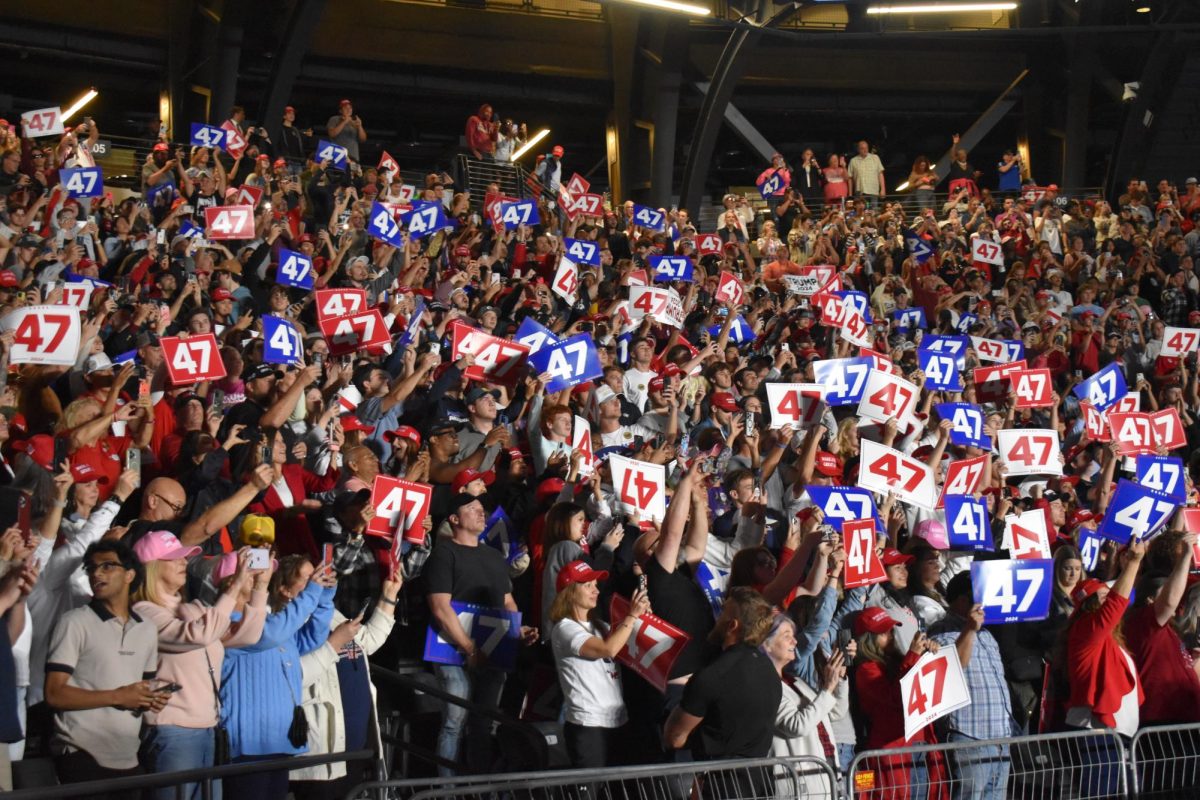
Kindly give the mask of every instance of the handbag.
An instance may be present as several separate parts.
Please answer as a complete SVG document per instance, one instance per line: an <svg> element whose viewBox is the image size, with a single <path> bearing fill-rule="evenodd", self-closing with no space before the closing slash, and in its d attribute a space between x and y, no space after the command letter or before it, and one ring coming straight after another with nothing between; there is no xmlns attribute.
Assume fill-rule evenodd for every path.
<svg viewBox="0 0 1200 800"><path fill-rule="evenodd" d="M289 689L294 704L292 721L288 730L288 739L292 746L297 748L304 747L307 743L309 731L309 723L302 707L298 704L286 670L280 665L284 672L285 682Z"/></svg>
<svg viewBox="0 0 1200 800"><path fill-rule="evenodd" d="M221 721L221 706L218 688L213 667L206 648L205 654L210 680L214 693L214 701L217 714L217 720L214 730L214 766L222 766L231 763L231 748L228 730Z"/></svg>

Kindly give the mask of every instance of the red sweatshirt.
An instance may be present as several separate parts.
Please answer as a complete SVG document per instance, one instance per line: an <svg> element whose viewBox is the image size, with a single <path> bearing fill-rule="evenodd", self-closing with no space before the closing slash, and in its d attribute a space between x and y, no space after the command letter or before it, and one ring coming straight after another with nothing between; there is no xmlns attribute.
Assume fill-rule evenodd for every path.
<svg viewBox="0 0 1200 800"><path fill-rule="evenodd" d="M1122 698L1135 688L1135 677L1113 634L1128 605L1128 599L1114 591L1110 591L1100 609L1093 613L1075 613L1068 630L1067 655L1067 668L1070 686L1068 709L1082 706L1091 708L1095 717L1108 727L1115 726L1114 714L1120 707ZM1139 705L1145 701L1141 685L1137 683Z"/></svg>

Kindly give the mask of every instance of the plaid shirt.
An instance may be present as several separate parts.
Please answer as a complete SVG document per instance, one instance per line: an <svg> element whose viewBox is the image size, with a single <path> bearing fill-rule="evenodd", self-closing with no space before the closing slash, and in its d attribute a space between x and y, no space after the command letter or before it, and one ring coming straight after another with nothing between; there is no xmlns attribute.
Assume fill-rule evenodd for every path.
<svg viewBox="0 0 1200 800"><path fill-rule="evenodd" d="M977 632L970 660L964 671L971 700L971 704L949 714L938 722L939 730L946 729L977 739L1003 738L1017 734L1017 727L1012 714L1011 701L998 643L986 629ZM931 627L930 636L940 647L954 647L966 621L952 612Z"/></svg>

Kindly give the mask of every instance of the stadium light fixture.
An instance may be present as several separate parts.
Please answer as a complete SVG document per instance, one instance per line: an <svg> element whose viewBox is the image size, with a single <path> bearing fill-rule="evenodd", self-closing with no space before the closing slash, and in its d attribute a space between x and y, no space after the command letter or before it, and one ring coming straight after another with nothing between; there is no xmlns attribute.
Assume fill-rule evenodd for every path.
<svg viewBox="0 0 1200 800"><path fill-rule="evenodd" d="M658 9L663 10L667 10L700 16L707 16L711 14L711 10L703 6L671 0L625 0L623 1Z"/></svg>
<svg viewBox="0 0 1200 800"><path fill-rule="evenodd" d="M80 110L94 99L98 95L98 91L91 87L85 94L62 113L61 120L65 121Z"/></svg>
<svg viewBox="0 0 1200 800"><path fill-rule="evenodd" d="M865 11L869 15L942 13L976 12L985 11L1007 11L1016 10L1019 5L1015 2L979 2L977 3L926 3L903 5L871 6Z"/></svg>
<svg viewBox="0 0 1200 800"><path fill-rule="evenodd" d="M896 187L895 191L900 192L907 190L909 186L909 181L905 181Z"/></svg>
<svg viewBox="0 0 1200 800"><path fill-rule="evenodd" d="M510 161L514 163L539 142L550 134L550 129L542 129L532 137L522 146L511 155Z"/></svg>

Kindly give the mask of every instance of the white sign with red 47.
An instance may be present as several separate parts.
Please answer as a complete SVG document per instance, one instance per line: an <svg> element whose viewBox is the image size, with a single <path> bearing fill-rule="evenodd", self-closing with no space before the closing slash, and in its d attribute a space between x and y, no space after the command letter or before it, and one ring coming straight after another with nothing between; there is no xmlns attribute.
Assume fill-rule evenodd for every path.
<svg viewBox="0 0 1200 800"><path fill-rule="evenodd" d="M81 333L81 320L78 312L59 305L25 307L9 313L3 320L3 329L15 333L10 355L11 364L74 365L79 352Z"/></svg>
<svg viewBox="0 0 1200 800"><path fill-rule="evenodd" d="M926 652L900 680L901 697L904 704L905 738L910 739L920 730L936 720L971 703L969 692L956 647L944 647L935 652Z"/></svg>
<svg viewBox="0 0 1200 800"><path fill-rule="evenodd" d="M927 465L880 443L865 439L860 439L861 452L859 486L885 495L893 491L898 499L933 511L936 501L936 485L932 469Z"/></svg>
<svg viewBox="0 0 1200 800"><path fill-rule="evenodd" d="M1000 245L992 241L979 237L972 239L972 260L989 264L1002 266L1004 262L1003 253Z"/></svg>
<svg viewBox="0 0 1200 800"><path fill-rule="evenodd" d="M922 391L910 382L887 372L873 370L869 376L857 411L860 417L883 423L894 417L902 427L912 418Z"/></svg>
<svg viewBox="0 0 1200 800"><path fill-rule="evenodd" d="M1056 431L1048 429L1005 429L999 431L997 435L1001 462L1007 466L1007 477L1022 475L1039 474L1062 475L1062 464L1060 460L1060 442Z"/></svg>
<svg viewBox="0 0 1200 800"><path fill-rule="evenodd" d="M1167 326L1164 330L1162 347L1159 356L1180 358L1185 357L1192 352L1200 349L1200 329L1175 327Z"/></svg>
<svg viewBox="0 0 1200 800"><path fill-rule="evenodd" d="M617 502L626 513L638 513L642 520L663 521L666 511L665 492L665 469L663 465L657 465L612 454L609 458Z"/></svg>
<svg viewBox="0 0 1200 800"><path fill-rule="evenodd" d="M820 422L825 407L822 387L818 384L794 384L766 383L770 416L770 428L775 429L788 425L799 428L806 429Z"/></svg>
<svg viewBox="0 0 1200 800"><path fill-rule="evenodd" d="M28 138L63 134L64 130L61 111L61 107L55 106L24 112L21 116L23 135Z"/></svg>
<svg viewBox="0 0 1200 800"><path fill-rule="evenodd" d="M173 385L186 385L208 380L218 380L226 377L226 369L220 356L219 347L214 333L188 337L186 340L179 337L165 337L160 340L168 372Z"/></svg>

